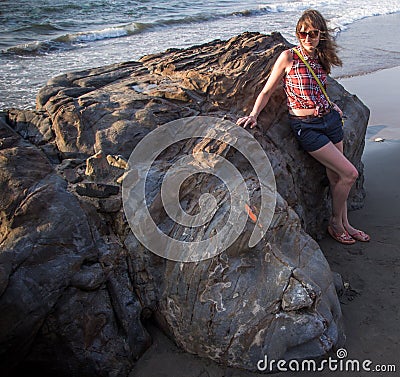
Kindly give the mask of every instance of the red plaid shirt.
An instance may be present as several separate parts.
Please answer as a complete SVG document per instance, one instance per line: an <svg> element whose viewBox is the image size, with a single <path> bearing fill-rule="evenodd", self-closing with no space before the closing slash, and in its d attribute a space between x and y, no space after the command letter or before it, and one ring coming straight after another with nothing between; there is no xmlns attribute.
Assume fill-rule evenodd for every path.
<svg viewBox="0 0 400 377"><path fill-rule="evenodd" d="M306 66L292 49L291 51L293 55L293 64L289 73L284 76L284 87L287 97L287 104L290 109L316 109L319 114L329 109L330 105L318 84ZM297 48L308 62L326 89L327 75L317 59L313 59L306 55L300 45Z"/></svg>

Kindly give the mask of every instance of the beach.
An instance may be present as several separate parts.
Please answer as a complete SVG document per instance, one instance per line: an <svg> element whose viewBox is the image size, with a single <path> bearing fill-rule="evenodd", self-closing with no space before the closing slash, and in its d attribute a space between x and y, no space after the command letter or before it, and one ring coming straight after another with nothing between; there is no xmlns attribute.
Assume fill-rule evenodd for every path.
<svg viewBox="0 0 400 377"><path fill-rule="evenodd" d="M363 361L371 360L370 369L390 369L394 364L400 370L399 356L400 328L400 303L398 275L400 274L400 205L399 194L400 171L398 164L400 160L400 128L398 112L398 100L395 92L397 88L396 83L400 82L400 66L365 75L337 80L350 92L356 95L365 102L371 111L363 159L364 165L366 198L363 208L349 213L349 218L355 226L368 232L372 237L369 243L359 243L349 246L341 246L327 235L319 244L333 271L339 273L343 280L345 289L340 298L347 337L345 348L347 352L347 360L358 360L361 366ZM164 377L168 376L181 377L252 377L266 375L223 367L209 360L202 359L179 350L167 337L154 327L150 326L154 341L152 346L137 363L129 376L134 377ZM352 372L344 371L331 371L327 367L321 372L302 372L301 375L344 376ZM370 372L361 370L355 374L359 377L374 375L397 375L393 372ZM280 372L279 376L290 377L300 374L293 372ZM378 137L385 140L380 142L373 141Z"/></svg>
<svg viewBox="0 0 400 377"><path fill-rule="evenodd" d="M396 85L400 80L400 68L398 67L348 79L339 80L350 93L356 93L370 109L371 113L363 159L364 167L366 196L364 208L349 213L349 218L355 226L368 232L371 236L371 242L363 244L358 243L352 247L343 247L328 238L321 241L320 245L333 270L341 274L344 282L349 283L349 288L341 299L347 337L346 348L348 352L348 358L360 360L372 360L374 364L395 364L399 371L400 314L399 309L400 302L398 276L400 272L400 205L398 184L400 180L400 171L397 164L400 159L400 127L398 113L398 101L395 93ZM357 375L366 376L368 371ZM378 142L378 138L385 140Z"/></svg>
<svg viewBox="0 0 400 377"><path fill-rule="evenodd" d="M332 270L342 280L343 288L339 295L342 309L346 336L346 342L343 347L347 355L343 360L355 360L362 364L366 360L374 375L396 375L396 372L383 370L400 370L399 352L400 330L400 305L398 276L400 272L400 191L398 187L400 180L400 131L398 89L400 78L399 56L400 52L400 40L393 28L399 28L400 12L354 21L346 21L346 14L336 18L349 29L339 35L339 43L342 47L344 68L334 70L332 76L352 94L360 98L369 108L371 112L365 140L365 147L363 156L366 197L362 208L349 213L350 223L371 235L371 242L342 246L327 235L318 242ZM3 71L0 77L0 91L4 98L0 108L14 107L32 109L37 88L44 85L44 78L48 79L61 72L66 72L66 66L74 71L86 68L95 61L101 66L116 62L116 56L123 61L134 60L145 54L149 54L170 47L187 47L194 42L185 37L193 27L201 44L207 36L207 41L246 30L249 23L253 23L255 29L266 32L260 27L267 18L281 13L259 8L257 1L238 16L236 8L215 18L208 15L204 25L199 12L200 21L187 22L186 13L180 14L177 20L172 19L165 25L161 23L163 14L158 18L143 19L142 26L147 24L147 28L131 30L125 25L133 26L126 20L122 32L120 25L116 29L121 35L111 36L108 25L96 25L95 41L84 41L80 30L69 30L62 42L63 48L59 48L59 37L39 42L35 41L27 47L50 45L53 50L42 52L38 49L32 52L25 47L23 54L17 56L10 50L3 54ZM178 347L150 319L145 325L151 336L153 343L136 363L130 373L130 377L257 377L265 374L230 368L185 352ZM290 377L298 375L311 376L347 376L351 371L330 370L327 366L319 372L302 372L282 371L279 376ZM179 35L177 46L166 46L156 43L158 37L168 33L175 36ZM276 29L286 37L293 25L278 19ZM220 32L221 18L230 27L226 35ZM358 377L370 376L371 372L361 370L352 374ZM332 7L331 14L341 14L341 8ZM42 68L41 75L37 75L31 65ZM369 45L373 36L379 48ZM290 7L285 12L291 16L294 11ZM296 16L302 5L297 1ZM86 31L85 37L93 35L93 31ZM142 45L137 40L141 38L147 42ZM334 350L329 356L338 358ZM235 28L238 21L242 22L239 29ZM109 50L109 40L115 41ZM289 18L281 11L283 20ZM153 43L152 50L147 44Z"/></svg>

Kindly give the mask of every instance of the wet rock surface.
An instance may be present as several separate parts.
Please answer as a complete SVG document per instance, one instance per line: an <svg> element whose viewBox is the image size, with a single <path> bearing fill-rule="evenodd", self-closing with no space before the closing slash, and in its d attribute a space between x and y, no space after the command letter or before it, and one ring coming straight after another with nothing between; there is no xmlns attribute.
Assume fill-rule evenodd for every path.
<svg viewBox="0 0 400 377"><path fill-rule="evenodd" d="M243 233L229 249L214 258L194 263L179 263L166 260L145 249L130 231L123 209L120 188L131 152L145 135L169 121L191 116L206 115L235 121L237 117L249 112L277 57L289 44L278 34L245 33L226 41L217 41L183 50L169 50L162 54L146 56L140 60L61 75L53 79L38 93L36 111L10 110L0 116L0 195L0 356L2 373L12 374L17 368L36 368L61 375L104 376L125 376L152 341L141 320L149 316L184 350L229 366L255 370L257 361L263 358L283 359L319 357L344 341L340 306L332 272L316 240L324 231L330 211L329 187L323 168L298 147L289 127L284 90L279 87L259 119L259 128L250 131L268 154L275 176L278 193L274 217L265 237L253 249L247 246L253 225L249 220ZM345 153L359 170L360 178L354 188L349 205L354 208L361 206L364 193L361 157L369 111L356 97L349 94L336 81L330 80L328 93L349 117L345 129ZM170 148L156 160L148 184L151 212L156 223L172 237L184 239L183 229L178 225L172 226L156 194L161 180L172 161L181 155L192 153L198 141L191 140ZM192 237L201 237L224 225L225 212L229 210L229 197L221 194L219 182L199 174L183 184L181 199L194 213L198 208L197 199L202 192L209 192L217 197L220 212L211 226L193 230ZM251 203L256 205L260 198L255 174L237 151L226 146L216 149L239 169L248 184Z"/></svg>

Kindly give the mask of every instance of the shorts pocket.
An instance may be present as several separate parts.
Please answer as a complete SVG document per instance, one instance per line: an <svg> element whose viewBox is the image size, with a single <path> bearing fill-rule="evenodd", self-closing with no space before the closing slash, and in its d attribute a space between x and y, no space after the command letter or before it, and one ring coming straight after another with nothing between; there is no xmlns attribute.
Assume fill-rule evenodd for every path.
<svg viewBox="0 0 400 377"><path fill-rule="evenodd" d="M300 137L302 130L302 123L300 121L292 120L290 124L292 129L296 136L296 137Z"/></svg>

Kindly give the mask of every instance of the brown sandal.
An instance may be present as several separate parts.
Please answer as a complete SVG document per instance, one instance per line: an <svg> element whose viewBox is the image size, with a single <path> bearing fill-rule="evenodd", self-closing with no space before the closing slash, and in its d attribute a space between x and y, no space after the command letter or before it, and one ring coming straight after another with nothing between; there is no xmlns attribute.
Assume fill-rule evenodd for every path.
<svg viewBox="0 0 400 377"><path fill-rule="evenodd" d="M328 232L333 239L342 244L349 245L351 245L355 243L357 241L346 231L345 231L342 233L341 234L335 233L331 227L332 226L328 226Z"/></svg>

